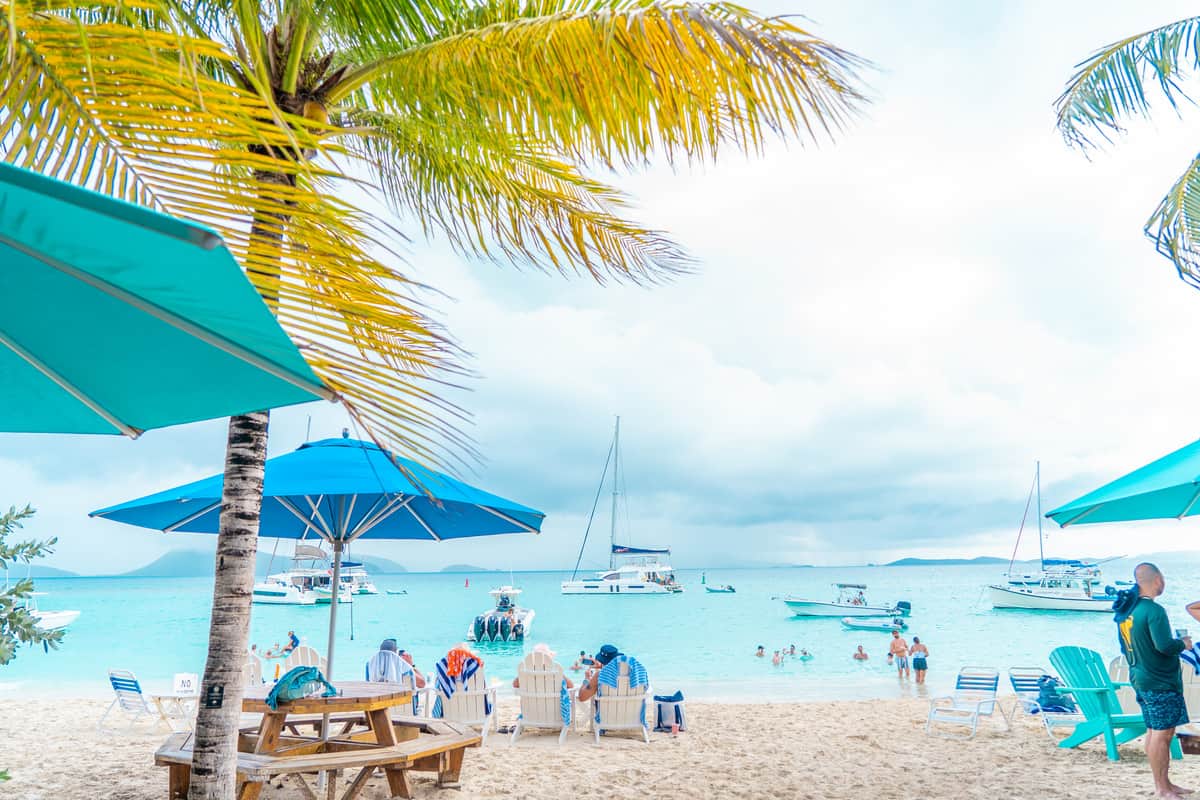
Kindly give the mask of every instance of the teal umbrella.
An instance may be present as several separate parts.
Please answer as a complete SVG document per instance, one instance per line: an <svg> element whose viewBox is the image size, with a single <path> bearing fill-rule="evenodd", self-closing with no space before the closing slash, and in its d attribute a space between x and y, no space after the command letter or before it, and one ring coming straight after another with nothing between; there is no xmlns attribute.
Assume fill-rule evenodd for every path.
<svg viewBox="0 0 1200 800"><path fill-rule="evenodd" d="M1175 518L1179 519L1200 514L1200 441L1196 441L1047 513L1046 516L1064 526L1082 524Z"/></svg>
<svg viewBox="0 0 1200 800"><path fill-rule="evenodd" d="M213 230L8 165L0 165L0 431L138 435L144 430L334 397L308 366Z"/></svg>

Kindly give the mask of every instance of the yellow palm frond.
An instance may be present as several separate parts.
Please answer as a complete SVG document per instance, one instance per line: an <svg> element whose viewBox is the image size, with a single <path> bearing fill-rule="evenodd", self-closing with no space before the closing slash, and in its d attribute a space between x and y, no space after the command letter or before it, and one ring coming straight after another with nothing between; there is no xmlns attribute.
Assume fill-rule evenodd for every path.
<svg viewBox="0 0 1200 800"><path fill-rule="evenodd" d="M819 140L840 129L863 101L857 73L865 62L782 18L760 18L730 3L678 4L617 1L583 5L535 0L531 3L485 2L466 18L480 27L451 26L439 39L394 51L370 43L348 51L353 58L373 59L351 72L330 98L336 102L366 85L377 108L396 114L422 114L428 117L477 112L519 139L540 142L577 160L640 166L652 150L696 160L714 157L723 146L758 151L769 132Z"/></svg>
<svg viewBox="0 0 1200 800"><path fill-rule="evenodd" d="M221 234L320 377L339 395L370 432L390 446L434 462L470 450L453 424L458 410L437 398L438 381L456 380L455 346L428 316L415 296L419 288L371 254L391 247L384 230L356 208L338 198L343 178L316 165L330 164L336 144L308 121L287 117L266 98L209 77L214 61L235 68L233 56L213 41L172 32L169 23L133 29L118 23L83 24L69 14L35 13L28 4L2 2L0 44L0 140L7 161L209 225ZM251 226L257 222L281 235L273 247L251 239ZM322 157L315 162L264 155L294 153L302 149L318 150ZM148 2L138 8L148 16L157 12L157 5ZM262 176L282 173L288 179L283 185Z"/></svg>
<svg viewBox="0 0 1200 800"><path fill-rule="evenodd" d="M422 223L427 234L439 230L462 252L486 256L501 253L514 263L564 271L577 270L602 282L610 275L629 276L642 281L653 281L691 267L688 257L665 235L622 218L628 199L614 188L583 176L575 166L547 152L537 152L533 144L518 144L505 134L461 118L437 120L362 110L353 112L349 120L366 134L346 141L350 149L369 161L393 204Z"/></svg>
<svg viewBox="0 0 1200 800"><path fill-rule="evenodd" d="M1147 222L1145 228L1146 235L1153 240L1159 252L1170 259L1176 267L1181 278L1195 287L1200 289L1200 229L1200 156L1196 156L1189 164L1186 170L1175 183Z"/></svg>

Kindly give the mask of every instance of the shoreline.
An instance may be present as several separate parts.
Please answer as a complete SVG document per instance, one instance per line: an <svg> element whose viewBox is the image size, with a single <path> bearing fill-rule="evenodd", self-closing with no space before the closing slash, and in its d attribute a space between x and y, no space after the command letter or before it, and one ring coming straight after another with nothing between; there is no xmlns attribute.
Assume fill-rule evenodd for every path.
<svg viewBox="0 0 1200 800"><path fill-rule="evenodd" d="M649 746L636 737L605 737L597 747L584 729L570 734L560 748L555 734L528 734L513 746L506 735L491 735L485 748L467 751L461 790L437 790L429 776L414 777L415 797L433 800L569 797L586 799L625 796L678 798L681 793L720 798L870 798L884 800L942 800L1012 798L1016 800L1067 800L1085 796L1114 799L1149 796L1150 778L1141 744L1122 745L1120 762L1107 762L1102 744L1095 741L1077 750L1058 749L1034 720L1018 718L1012 731L1004 734L996 724L984 724L975 739L966 742L925 736L923 729L927 703L911 700L753 704L688 702L688 731L676 736L652 732ZM168 733L143 730L122 734L98 734L95 723L108 703L95 700L53 702L27 699L2 702L0 763L13 775L2 794L24 800L156 800L166 794L167 770L153 766L152 754ZM1200 784L1200 763L1189 759L1173 765L1172 777L1186 787ZM264 790L263 800L300 800L301 792L291 785ZM376 776L360 797L370 800L387 798L386 783ZM502 699L498 712L501 725L513 723L516 704Z"/></svg>

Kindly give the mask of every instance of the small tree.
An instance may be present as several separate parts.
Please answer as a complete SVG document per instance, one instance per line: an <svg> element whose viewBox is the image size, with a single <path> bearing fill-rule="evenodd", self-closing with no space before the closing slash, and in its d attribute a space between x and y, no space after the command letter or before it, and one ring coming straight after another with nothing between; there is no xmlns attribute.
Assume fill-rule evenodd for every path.
<svg viewBox="0 0 1200 800"><path fill-rule="evenodd" d="M0 665L7 664L15 657L18 644L42 644L49 647L57 647L63 636L63 631L47 632L38 628L36 618L26 607L26 601L33 591L33 582L28 578L21 579L11 585L7 578L7 572L13 562L27 564L50 553L57 539L53 538L43 541L27 541L11 544L7 542L8 537L21 527L24 520L31 518L36 511L28 505L22 509L11 507L8 512L0 516L0 568L6 571L5 587L0 592ZM0 781L6 777L0 772Z"/></svg>

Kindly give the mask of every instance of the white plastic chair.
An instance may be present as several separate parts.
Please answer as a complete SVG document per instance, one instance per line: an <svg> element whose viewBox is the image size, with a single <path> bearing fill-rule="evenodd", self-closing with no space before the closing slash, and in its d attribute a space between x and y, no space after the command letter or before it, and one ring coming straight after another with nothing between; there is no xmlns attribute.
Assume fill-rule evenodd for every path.
<svg viewBox="0 0 1200 800"><path fill-rule="evenodd" d="M977 731L981 716L993 719L998 716L1005 730L1009 729L1008 719L1001 708L999 715L995 714L999 704L997 698L999 679L999 673L996 669L977 667L963 667L958 674L953 694L931 699L925 730L927 734L947 738L972 738ZM969 732L965 737L948 734L934 725L969 727Z"/></svg>
<svg viewBox="0 0 1200 800"><path fill-rule="evenodd" d="M594 699L596 713L589 717L596 744L600 744L600 731L618 731L641 730L645 743L649 744L649 730L646 720L648 706L652 696L649 682L644 685L630 685L629 668L627 663L622 662L618 666L619 671L616 688L600 684Z"/></svg>
<svg viewBox="0 0 1200 800"><path fill-rule="evenodd" d="M253 687L260 686L263 682L263 667L262 660L253 652L247 653L247 660L243 670L244 683L248 687Z"/></svg>
<svg viewBox="0 0 1200 800"><path fill-rule="evenodd" d="M1191 666L1181 660L1180 664L1184 691L1184 699L1191 720L1200 722L1200 677ZM1136 693L1131 687L1125 686L1117 689L1117 696L1120 703L1122 713L1142 714L1142 709L1136 701ZM1109 662L1108 673L1114 683L1129 682L1129 671L1128 664L1124 656L1118 655Z"/></svg>
<svg viewBox="0 0 1200 800"><path fill-rule="evenodd" d="M1044 709L1039 702L1040 690L1039 680L1049 673L1041 667L1015 667L1009 670L1009 677L1015 696L1015 700L1007 718L1011 722L1019 711L1034 718L1042 724L1047 733L1052 739L1056 739L1054 732L1055 728L1066 727L1072 728L1084 719L1082 714L1075 712L1056 711Z"/></svg>
<svg viewBox="0 0 1200 800"><path fill-rule="evenodd" d="M562 689L564 678L564 669L548 653L531 652L518 667L518 686L515 690L520 702L520 714L510 741L515 742L526 728L559 730L559 744L563 743L571 726L570 715L565 723L562 718Z"/></svg>

